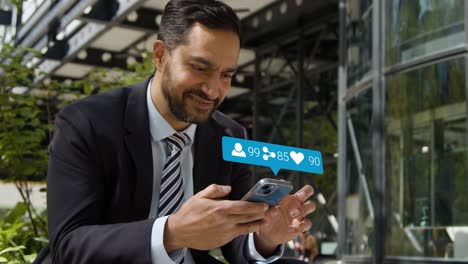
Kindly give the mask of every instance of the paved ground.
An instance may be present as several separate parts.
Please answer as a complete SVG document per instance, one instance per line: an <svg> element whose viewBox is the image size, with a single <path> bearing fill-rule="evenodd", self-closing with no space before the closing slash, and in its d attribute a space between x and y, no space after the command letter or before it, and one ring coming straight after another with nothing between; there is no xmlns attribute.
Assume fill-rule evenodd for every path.
<svg viewBox="0 0 468 264"><path fill-rule="evenodd" d="M12 183L6 183L0 181L0 208L12 208L17 202L22 201L20 194ZM39 192L40 189L45 187L45 184L32 183L30 186L32 187L32 201L34 206L39 209L46 207L46 192Z"/></svg>

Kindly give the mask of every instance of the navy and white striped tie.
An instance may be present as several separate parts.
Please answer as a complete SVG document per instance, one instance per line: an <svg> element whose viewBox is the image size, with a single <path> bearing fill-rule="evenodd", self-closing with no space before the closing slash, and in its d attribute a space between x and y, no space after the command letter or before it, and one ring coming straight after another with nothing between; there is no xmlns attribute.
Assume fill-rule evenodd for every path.
<svg viewBox="0 0 468 264"><path fill-rule="evenodd" d="M171 150L171 152L164 165L161 182L158 217L162 217L167 215L171 215L179 209L183 203L184 197L184 183L181 174L180 159L182 150L189 139L188 135L184 133L176 133L166 138L166 140Z"/></svg>
<svg viewBox="0 0 468 264"><path fill-rule="evenodd" d="M171 152L164 165L161 182L158 218L175 213L181 206L184 200L184 183L181 175L180 158L182 149L187 143L189 139L188 135L184 133L176 133L166 138L166 141L170 148ZM183 264L184 262L185 248L181 256L178 260L174 261L179 264Z"/></svg>

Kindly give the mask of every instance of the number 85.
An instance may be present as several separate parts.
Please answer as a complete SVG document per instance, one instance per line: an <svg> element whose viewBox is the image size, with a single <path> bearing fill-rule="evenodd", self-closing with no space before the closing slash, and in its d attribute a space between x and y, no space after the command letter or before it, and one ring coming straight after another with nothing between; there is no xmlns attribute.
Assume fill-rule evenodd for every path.
<svg viewBox="0 0 468 264"><path fill-rule="evenodd" d="M288 160L289 162L289 156L287 152L282 152L278 151L277 154L277 159L281 161L283 160L287 162Z"/></svg>

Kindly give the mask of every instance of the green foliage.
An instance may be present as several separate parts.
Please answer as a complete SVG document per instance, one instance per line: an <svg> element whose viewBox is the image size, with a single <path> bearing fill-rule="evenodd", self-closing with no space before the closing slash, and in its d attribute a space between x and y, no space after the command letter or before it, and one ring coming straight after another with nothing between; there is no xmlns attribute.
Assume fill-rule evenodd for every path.
<svg viewBox="0 0 468 264"><path fill-rule="evenodd" d="M30 188L27 181L31 178L45 175L47 164L47 137L50 127L48 118L44 119L44 110L40 103L47 99L48 93L38 95L32 91L40 90L40 85L34 81L35 74L34 70L23 63L24 55L28 52L38 55L36 51L25 48L17 48L3 43L0 53L0 59L4 61L0 66L1 73L0 88L0 170L7 175L5 180L13 182L21 195L23 201L10 211L3 220L0 220L0 263L31 263L34 259L38 250L44 246L43 241L46 236L46 228L45 215L37 213L30 201ZM18 88L27 89L31 92L18 93ZM23 218L27 212L28 218Z"/></svg>
<svg viewBox="0 0 468 264"><path fill-rule="evenodd" d="M53 127L53 118L60 108L81 97L138 82L149 76L153 71L153 65L147 53L141 55L147 59L142 62L131 65L130 70L98 68L92 71L85 79L72 82L62 82L54 80L40 82L34 81L39 77L34 68L27 66L23 61L24 56L28 51L38 57L40 53L32 49L11 46L7 44L2 44L0 52L0 58L3 62L0 66L0 133L0 170L8 175L6 180L14 183L22 197L24 202L17 204L0 222L0 263L32 263L40 249L47 243L47 233L46 212L38 214L30 202L30 188L27 181L33 178L40 179L45 176L47 165L47 148ZM17 93L18 87L29 90L24 93Z"/></svg>
<svg viewBox="0 0 468 264"><path fill-rule="evenodd" d="M26 67L22 61L26 49L17 49L4 43L0 55L0 57L11 61L8 63L1 63L0 68L3 71L0 80L0 122L3 126L0 126L0 169L6 170L9 176L7 180L15 180L24 179L30 176L43 174L45 170L47 162L46 148L44 143L47 133L48 128L47 123L40 119L41 110L37 103L38 98L29 93L20 94L14 93L14 88L19 87L33 89L38 86L33 82L34 69Z"/></svg>
<svg viewBox="0 0 468 264"><path fill-rule="evenodd" d="M24 218L28 209L26 203L20 202L7 214L5 218L0 219L0 263L8 263L15 264L32 263L36 257L39 250L44 246L47 241L43 236L40 237L35 235L30 221Z"/></svg>
<svg viewBox="0 0 468 264"><path fill-rule="evenodd" d="M61 82L54 80L46 82L35 82L38 76L35 72L36 69L27 66L23 61L24 55L29 52L37 57L41 54L32 49L11 46L7 44L2 44L0 52L0 60L4 60L0 67L0 124L0 170L7 172L7 180L11 181L26 180L32 177L44 177L47 165L47 147L52 129L52 119L59 108L81 97L134 83L147 77L153 72L153 65L147 53L142 53L143 58L148 58L141 63L136 63L130 66L130 70L98 68L92 71L86 79L71 82ZM30 91L20 94L14 92L19 87ZM51 98L57 99L55 105L50 104Z"/></svg>

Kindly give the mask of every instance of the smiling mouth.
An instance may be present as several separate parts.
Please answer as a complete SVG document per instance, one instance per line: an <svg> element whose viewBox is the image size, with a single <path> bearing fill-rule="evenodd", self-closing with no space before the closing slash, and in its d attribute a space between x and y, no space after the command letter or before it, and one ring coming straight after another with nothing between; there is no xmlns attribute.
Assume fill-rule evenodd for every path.
<svg viewBox="0 0 468 264"><path fill-rule="evenodd" d="M202 98L198 96L193 94L189 94L188 97L197 103L200 107L200 108L204 108L208 109L213 107L214 103L213 101L207 100Z"/></svg>

